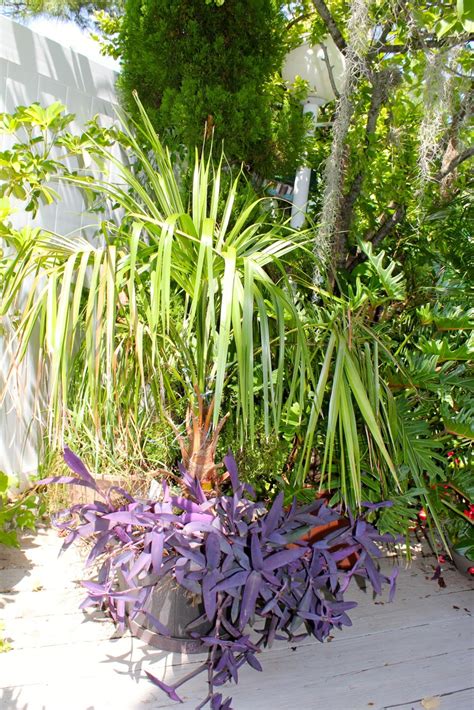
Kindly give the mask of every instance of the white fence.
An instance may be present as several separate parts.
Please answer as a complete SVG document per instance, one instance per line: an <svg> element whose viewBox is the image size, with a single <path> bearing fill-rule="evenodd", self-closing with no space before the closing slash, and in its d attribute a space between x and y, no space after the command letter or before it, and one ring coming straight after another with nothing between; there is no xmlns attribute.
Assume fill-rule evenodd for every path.
<svg viewBox="0 0 474 710"><path fill-rule="evenodd" d="M116 94L114 88L116 73L109 68L89 58L4 17L0 17L0 112L13 112L17 106L39 102L43 107L60 100L76 118L76 128L82 126L96 114L104 124L115 117ZM30 351L25 360L24 365L0 407L0 470L24 480L37 469L39 428L33 416L35 383L34 359ZM15 215L16 226L34 224L62 234L77 233L91 224L91 217L85 215L82 197L74 188L61 185L57 188L61 198L60 202L40 209L34 221L25 213ZM8 339L1 335L2 330L8 329L8 323L3 323L0 332L0 389L8 367ZM3 136L0 146L3 151L8 148L10 136Z"/></svg>

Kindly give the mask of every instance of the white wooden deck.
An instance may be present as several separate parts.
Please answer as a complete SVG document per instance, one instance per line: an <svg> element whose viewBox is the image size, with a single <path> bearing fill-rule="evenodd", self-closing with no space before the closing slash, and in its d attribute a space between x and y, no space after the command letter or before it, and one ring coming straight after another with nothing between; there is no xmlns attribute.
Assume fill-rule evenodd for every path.
<svg viewBox="0 0 474 710"><path fill-rule="evenodd" d="M291 646L280 643L262 653L263 674L243 668L238 686L231 685L224 696L233 695L236 710L455 710L474 710L473 617L473 584L445 564L444 570L445 589L431 579L435 559L420 553L410 568L401 568L396 601L388 605L356 590L347 597L359 601L359 607L351 612L354 626L337 633L331 643L304 642ZM3 635L9 638L13 650L0 654L0 710L146 710L178 708L193 710L206 693L205 676L199 676L179 690L185 704L174 704L147 680L143 671L148 670L167 679L184 674L200 657L183 658L157 651L130 637L114 638L114 627L98 613L87 615L76 608L84 594L78 583L82 566L78 551L71 550L58 558L61 541L54 531L43 530L25 539L23 551L14 551L0 547L0 618L6 626ZM387 558L382 564L388 568L393 563Z"/></svg>

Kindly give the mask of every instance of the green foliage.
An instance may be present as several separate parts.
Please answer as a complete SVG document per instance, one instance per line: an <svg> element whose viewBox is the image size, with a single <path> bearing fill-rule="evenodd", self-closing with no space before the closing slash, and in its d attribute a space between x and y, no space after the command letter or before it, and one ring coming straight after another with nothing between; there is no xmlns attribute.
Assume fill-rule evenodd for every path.
<svg viewBox="0 0 474 710"><path fill-rule="evenodd" d="M30 530L34 530L39 519L43 513L44 509L41 499L37 494L28 492L10 500L8 492L11 483L8 476L0 471L0 544L12 547L19 547L18 532L26 529Z"/></svg>
<svg viewBox="0 0 474 710"><path fill-rule="evenodd" d="M0 196L5 197L11 196L25 202L24 210L36 213L39 203L50 204L58 197L56 191L45 183L62 168L60 164L50 156L57 135L70 123L72 116L64 114L64 108L58 101L45 108L36 103L26 107L22 106L17 108L14 115L0 113L0 131L14 136L24 131L25 139L20 143L15 143L10 149L0 152Z"/></svg>
<svg viewBox="0 0 474 710"><path fill-rule="evenodd" d="M288 164L287 151L294 157L304 137L303 122L299 102L283 89L282 82L274 77L281 65L285 50L283 31L284 21L278 3L273 0L228 0L223 4L207 4L202 0L127 0L120 37L122 70L119 83L125 106L136 116L136 107L131 93L136 90L161 138L175 150L183 147L192 151L202 145L204 133L220 148L222 141L227 159L242 162L265 175L274 171L277 163L286 170ZM297 137L298 144L290 144Z"/></svg>
<svg viewBox="0 0 474 710"><path fill-rule="evenodd" d="M391 301L403 301L406 296L406 286L403 273L393 274L398 265L391 259L385 268L383 264L385 257L385 251L380 251L377 255L373 253L373 248L371 242L361 242L360 247L362 251L366 256L367 260L353 270L353 277L361 273L370 277L366 285L368 293L380 303L386 300Z"/></svg>
<svg viewBox="0 0 474 710"><path fill-rule="evenodd" d="M393 457L385 442L381 400L383 387L377 362L377 341L364 330L367 304L387 301L386 289L399 288L399 279L374 256L376 266L361 285L366 294L359 305L327 294L321 308L312 303L306 277L293 263L291 283L287 275L287 257L296 251L303 253L308 235L294 232L271 217L247 187L241 192L226 168L197 157L188 195L177 181L169 158L143 112L142 130L154 156L144 152L132 129L114 133L135 157L133 166L122 166L109 151L111 136L92 127L86 136L61 135L55 142L66 151L103 166L110 160L121 173L121 183L68 174L62 176L85 191L93 205L104 198L123 209L119 225L112 219L102 219L98 244L40 232L17 243L18 254L8 258L4 289L4 308L15 304L25 274L38 274L25 308L17 318L18 350L15 357L20 361L36 323L41 323L42 355L49 359L50 435L59 439L63 430L69 431L68 442L98 465L97 452L103 450L107 469L149 470L170 462L163 453L153 452L146 438L164 405L179 421L195 387L215 399L214 426L227 409L232 413L227 444L254 440L254 451L267 451L263 464L250 455L245 475L268 494L290 478L292 491L305 496L305 477L310 469L321 485L338 486L341 499L354 506L363 500L362 474L366 467L373 468L373 480L379 479L378 500L401 485ZM320 470L313 471L314 445L322 450ZM372 297L370 282L376 277L379 283Z"/></svg>
<svg viewBox="0 0 474 710"><path fill-rule="evenodd" d="M467 3L391 3L383 1L369 4L374 30L351 100L352 117L345 141L340 201L342 229L348 240L335 260L339 266L333 295L317 288L315 303L308 287L314 265L310 245L282 226L280 210L265 213L248 186L241 190L227 166L200 158L195 173L172 178L173 164L147 124L141 135L108 134L90 127L87 135L54 137L65 153L104 167L112 140L118 138L137 162L121 175L126 188L69 174L96 210L107 200L126 209L121 226L105 219L98 246L42 234L8 230L8 204L3 202L3 238L19 252L18 260L3 260L9 302L27 270L45 270L49 284L17 322L25 345L34 322L43 323L45 351L52 365L53 429L66 425L90 461L95 459L97 431L106 442L107 467L119 469L127 459L143 471L169 462L164 451L150 441L163 439L159 414L164 402L177 421L184 419L184 397L197 383L209 400L217 394L217 409L233 415L222 436L222 448L253 437L241 460L246 477L266 496L285 484L287 496L314 497L314 488L329 489L333 498L355 507L364 500L392 499L394 505L374 513L382 530L397 533L413 524L421 505L444 536L438 486L453 474L445 449L467 450L472 440L472 348L469 275L474 259L471 231L472 200L467 159L445 178L439 171L469 145L469 77L471 61L467 37L472 28ZM288 178L303 153L314 170L312 215L317 223L322 206L322 169L331 149L332 129L327 125L308 138L299 103L307 87L285 88L278 73L283 54L307 29L317 41L329 31L309 1L282 6L274 2L129 1L123 21L106 14L99 18L115 56L123 55L122 93L126 103L138 114L130 94L137 89L162 139L181 159L202 143L204 129L230 158L272 177ZM46 137L33 148L17 147L19 172L15 172L13 153L5 158L11 194L22 187L34 210L64 168L46 163ZM345 42L351 3L328 0L327 4ZM333 122L334 105L321 110L321 121ZM38 182L27 177L34 160L38 161ZM424 150L428 165L423 177L419 157ZM429 72L433 62L439 69L436 81ZM132 433L122 434L130 421Z"/></svg>
<svg viewBox="0 0 474 710"><path fill-rule="evenodd" d="M77 430L90 429L96 440L112 442L130 417L136 426L148 411L157 416L164 406L174 413L182 402L193 398L194 388L215 398L214 427L225 410L228 379L236 373L236 406L233 412L242 440L255 434L255 401L261 402L265 434L278 430L282 410L305 397L305 382L312 377L307 340L284 267L286 255L299 248L305 237L283 224L271 223L263 202L246 189L242 201L238 196L239 175L229 180L222 162L215 167L209 159L196 157L190 193L183 192L170 159L140 105L143 120L138 129L154 151L152 156L144 152L132 129L126 128L126 146L136 162L131 167L122 165L109 150L106 136L101 142L89 133L85 140L63 135L59 144L81 156L87 143L90 157L102 165L110 161L120 172L122 183L70 174L61 176L84 190L94 200L108 199L110 205L124 209L119 225L112 219L102 220L97 246L83 239L43 233L24 234L17 253L7 258L2 305L3 313L17 304L24 277L34 274L29 296L17 319L18 347L15 358L21 361L36 325L40 324L40 357L47 359L49 370L49 433L58 442L73 410Z"/></svg>
<svg viewBox="0 0 474 710"><path fill-rule="evenodd" d="M448 255L453 252L459 267L462 263L462 247L457 241L454 223L445 223L442 217L436 231L447 228L449 239L442 234L436 245L431 215L450 209L451 202L460 200L463 191L465 212L469 210L469 163L472 134L469 118L472 114L471 78L473 65L471 47L472 20L466 7L458 12L455 2L417 2L395 3L382 1L365 3L371 28L367 35L367 48L358 59L360 64L348 97L349 126L344 128L336 116L333 133L317 129L311 165L319 176L331 144L342 144L343 160L330 160L327 170L333 186L331 199L337 218L331 227L332 259L340 271L351 270L364 259L353 258L360 242L372 242L403 265L409 294L419 285L421 271L429 269L426 251L427 245ZM338 27L340 44L345 53L353 38L348 29L351 12L361 7L361 3L327 0L325 4L335 23L328 25L314 10L313 3L302 2L292 5L293 16L304 15L312 27L312 36L317 42ZM320 181L315 180L313 191L315 222L325 205L324 215L333 213L323 202ZM334 107L330 105L323 112L323 120L334 119ZM469 226L459 218L456 226L466 235L470 230ZM465 251L468 259L472 249L472 241Z"/></svg>
<svg viewBox="0 0 474 710"><path fill-rule="evenodd" d="M447 483L435 486L432 500L436 505L440 520L452 548L460 554L474 561L474 456L472 450L459 449L447 453L450 461Z"/></svg>
<svg viewBox="0 0 474 710"><path fill-rule="evenodd" d="M9 651L13 648L12 647L8 640L3 637L4 624L0 621L0 653L4 653Z"/></svg>
<svg viewBox="0 0 474 710"><path fill-rule="evenodd" d="M262 423L262 416L256 413L256 419L258 423L258 427L253 444L248 444L243 448L236 448L236 443L239 439L238 432L234 431L230 426L225 428L220 439L217 459L221 458L231 447L239 468L239 476L253 487L257 494L263 499L274 498L279 491L287 487L288 483L285 474L286 465L291 455L291 443L285 440L284 437L273 434L266 437Z"/></svg>

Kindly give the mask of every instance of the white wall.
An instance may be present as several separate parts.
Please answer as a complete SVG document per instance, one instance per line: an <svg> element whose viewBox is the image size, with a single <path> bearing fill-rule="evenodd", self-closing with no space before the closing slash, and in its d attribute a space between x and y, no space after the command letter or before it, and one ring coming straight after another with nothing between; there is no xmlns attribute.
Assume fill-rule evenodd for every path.
<svg viewBox="0 0 474 710"><path fill-rule="evenodd" d="M45 106L59 100L66 105L68 112L76 114L76 120L71 129L80 128L97 113L103 125L115 119L116 94L114 88L116 73L108 67L0 15L0 112L13 112L18 105L28 105L36 101ZM18 476L22 482L37 469L39 427L34 417L35 369L33 353L29 351L23 366L5 399L0 404L0 470ZM15 227L33 224L63 234L85 233L93 218L84 213L84 204L80 193L73 187L60 185L58 189L62 199L58 204L41 207L34 221L25 213L15 215ZM0 391L8 366L8 340L0 335ZM7 149L11 137L0 136L0 149ZM9 321L0 323L0 331L9 329Z"/></svg>

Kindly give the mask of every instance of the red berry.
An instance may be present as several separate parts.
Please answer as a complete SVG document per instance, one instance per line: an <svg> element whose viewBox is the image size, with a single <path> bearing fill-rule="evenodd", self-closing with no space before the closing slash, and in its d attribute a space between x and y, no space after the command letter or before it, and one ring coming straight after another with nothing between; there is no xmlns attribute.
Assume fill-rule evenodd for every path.
<svg viewBox="0 0 474 710"><path fill-rule="evenodd" d="M460 464L460 460L459 458L455 458L454 461L455 464L458 465Z"/></svg>
<svg viewBox="0 0 474 710"><path fill-rule="evenodd" d="M454 451L448 451L447 454L448 457L452 457L454 455Z"/></svg>
<svg viewBox="0 0 474 710"><path fill-rule="evenodd" d="M419 511L418 516L418 517L421 521L425 521L427 519L427 515L425 510L423 508Z"/></svg>
<svg viewBox="0 0 474 710"><path fill-rule="evenodd" d="M467 569L468 573L469 574L472 576L474 576L474 567L471 567Z"/></svg>
<svg viewBox="0 0 474 710"><path fill-rule="evenodd" d="M438 561L440 564L444 564L446 563L446 559L445 555L439 555L438 557Z"/></svg>

